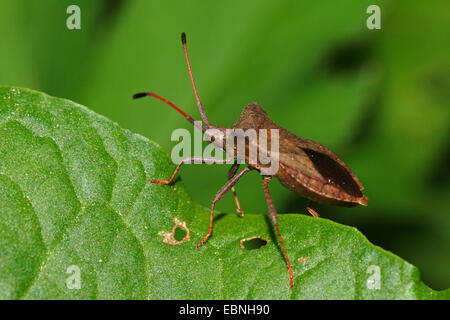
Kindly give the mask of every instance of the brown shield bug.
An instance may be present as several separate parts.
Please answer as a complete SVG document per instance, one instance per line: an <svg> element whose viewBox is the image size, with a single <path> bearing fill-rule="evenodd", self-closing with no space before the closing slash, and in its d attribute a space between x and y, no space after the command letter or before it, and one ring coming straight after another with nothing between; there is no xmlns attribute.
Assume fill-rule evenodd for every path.
<svg viewBox="0 0 450 320"><path fill-rule="evenodd" d="M348 207L359 205L367 206L368 198L362 194L363 187L349 168L330 150L318 143L297 136L284 129L271 121L265 111L256 103L252 103L246 106L239 118L232 128L211 125L200 101L194 81L187 50L185 33L182 33L181 37L189 74L200 114L204 125L196 121L168 100L152 92L136 93L133 99L149 96L162 100L180 113L190 122L205 133L210 142L236 159L228 174L228 181L216 194L211 204L209 229L202 241L197 244L197 249L211 236L213 229L213 217L215 204L230 190L232 190L239 214L243 214L235 191L234 186L245 173L254 170L259 171L262 175L263 189L272 222L275 228L289 272L289 285L293 288L293 271L281 234L277 220L277 213L267 186L274 175L284 187L310 200L306 208L313 216L318 217L317 213L311 208L311 202ZM266 173L267 165L258 159L257 161L249 161L249 151L253 145L257 150L262 149L261 139L253 142L244 135L245 155L238 154L236 144L229 148L224 147L225 141L230 140L226 130L275 130L278 135L278 152L275 152L278 165L276 171L272 173ZM230 160L224 160L196 157L181 160L170 178L166 180L151 180L151 183L168 184L172 183L182 164L194 162L228 163ZM237 173L239 166L244 161L247 165L241 172ZM264 153L270 144L267 134ZM208 133L208 129L215 129L215 134ZM234 135L232 141L240 136Z"/></svg>

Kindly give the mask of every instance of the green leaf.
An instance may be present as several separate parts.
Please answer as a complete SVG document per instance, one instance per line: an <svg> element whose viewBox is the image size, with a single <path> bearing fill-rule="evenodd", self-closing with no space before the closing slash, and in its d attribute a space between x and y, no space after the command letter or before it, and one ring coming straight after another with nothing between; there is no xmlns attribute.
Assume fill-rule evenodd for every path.
<svg viewBox="0 0 450 320"><path fill-rule="evenodd" d="M393 254L373 245L358 230L323 219L317 219L297 214L279 214L279 222L295 274L295 287L289 290L287 269L269 219L262 214L247 214L241 219L235 214L216 214L214 236L198 250L194 247L207 231L209 210L192 202L179 180L172 186L148 184L150 178L167 178L175 167L168 156L159 146L143 137L122 129L118 125L78 104L27 89L0 86L0 298L81 299L171 299L175 298L196 299L313 299L415 299L450 298L450 291L433 291L422 283L417 269ZM174 221L185 224L190 233L187 242L180 239L189 235L185 231L175 235L182 243L174 246L163 241L174 226ZM240 240L256 236L269 240L267 244L252 250L241 249ZM78 289L73 287L74 268L80 271L81 282ZM379 271L379 289L370 289L370 285L377 285L377 271Z"/></svg>

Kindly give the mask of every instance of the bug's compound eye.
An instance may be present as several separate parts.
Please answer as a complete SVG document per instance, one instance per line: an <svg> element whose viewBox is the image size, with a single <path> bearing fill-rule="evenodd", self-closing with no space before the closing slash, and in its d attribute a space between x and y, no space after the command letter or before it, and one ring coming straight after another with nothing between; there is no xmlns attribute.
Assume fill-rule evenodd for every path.
<svg viewBox="0 0 450 320"><path fill-rule="evenodd" d="M219 145L217 146L222 147L224 143L223 138L224 140L224 136L223 132L220 129L216 128L210 128L205 131L205 140L215 144L215 145Z"/></svg>
<svg viewBox="0 0 450 320"><path fill-rule="evenodd" d="M240 247L244 250L250 251L259 249L267 245L268 241L268 240L259 236L253 236L255 237L245 238L240 241Z"/></svg>

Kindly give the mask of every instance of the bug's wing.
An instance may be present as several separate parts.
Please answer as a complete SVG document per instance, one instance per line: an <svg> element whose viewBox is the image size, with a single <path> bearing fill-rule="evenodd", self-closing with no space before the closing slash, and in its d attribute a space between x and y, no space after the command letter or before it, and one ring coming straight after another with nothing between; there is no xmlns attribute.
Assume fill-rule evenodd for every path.
<svg viewBox="0 0 450 320"><path fill-rule="evenodd" d="M367 205L368 199L362 193L363 187L357 178L341 159L340 159L330 150L324 146L310 140L301 138L281 128L280 131L280 153L279 160L280 164L290 177L288 180L293 184L299 184L320 196L311 200L328 203L335 199L343 202L342 205L355 203L356 204ZM324 201L321 197L333 199Z"/></svg>

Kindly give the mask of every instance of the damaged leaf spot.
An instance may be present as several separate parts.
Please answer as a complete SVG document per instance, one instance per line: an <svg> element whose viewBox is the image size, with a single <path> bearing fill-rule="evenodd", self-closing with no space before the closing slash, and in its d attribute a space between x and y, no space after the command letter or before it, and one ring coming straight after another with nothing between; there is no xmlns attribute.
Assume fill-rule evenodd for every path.
<svg viewBox="0 0 450 320"><path fill-rule="evenodd" d="M187 233L185 230L178 227L175 230L174 236L175 240L180 241L181 241L186 237Z"/></svg>
<svg viewBox="0 0 450 320"><path fill-rule="evenodd" d="M263 238L259 236L253 236L255 237L245 238L240 241L240 247L245 250L255 250L260 248L264 246L268 243L268 240Z"/></svg>
<svg viewBox="0 0 450 320"><path fill-rule="evenodd" d="M309 259L306 257L300 257L299 259L298 257L298 262L302 264L306 263Z"/></svg>
<svg viewBox="0 0 450 320"><path fill-rule="evenodd" d="M159 231L158 234L159 235L163 237L163 242L170 245L179 245L186 242L190 241L190 231L187 227L185 221L180 221L177 217L173 217L172 219L174 223L174 225L171 232Z"/></svg>

